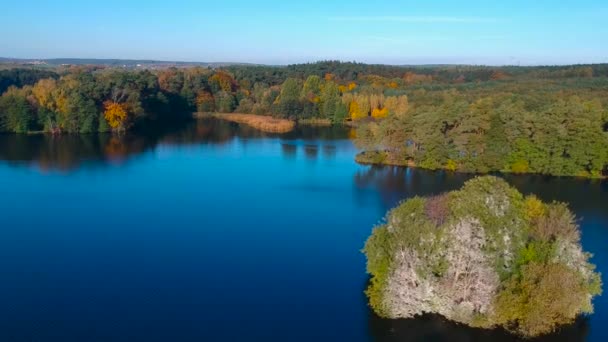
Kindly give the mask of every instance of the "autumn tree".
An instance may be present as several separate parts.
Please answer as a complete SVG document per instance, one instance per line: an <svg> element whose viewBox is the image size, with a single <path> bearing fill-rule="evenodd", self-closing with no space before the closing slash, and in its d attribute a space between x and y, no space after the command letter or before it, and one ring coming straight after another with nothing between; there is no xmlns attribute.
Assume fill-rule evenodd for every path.
<svg viewBox="0 0 608 342"><path fill-rule="evenodd" d="M56 108L55 101L53 95L57 88L57 84L56 80L51 78L52 79L43 79L37 82L32 89L32 92L36 99L40 107L50 110L55 110Z"/></svg>
<svg viewBox="0 0 608 342"><path fill-rule="evenodd" d="M158 82L161 89L167 92L176 94L180 92L183 86L184 82L184 77L183 72L176 68L169 68L164 70L163 70L158 73Z"/></svg>
<svg viewBox="0 0 608 342"><path fill-rule="evenodd" d="M112 129L117 131L124 130L128 117L128 113L124 105L113 101L105 101L104 104L105 111L104 112L104 117L107 122Z"/></svg>
<svg viewBox="0 0 608 342"><path fill-rule="evenodd" d="M312 75L307 77L306 81L304 82L301 94L301 98L306 100L310 102L319 102L322 86L322 81L320 77L315 75Z"/></svg>
<svg viewBox="0 0 608 342"><path fill-rule="evenodd" d="M200 91L197 95L196 99L197 111L200 112L213 112L215 109L215 100L212 94L206 91Z"/></svg>
<svg viewBox="0 0 608 342"><path fill-rule="evenodd" d="M387 117L389 112L387 108L374 108L372 111L371 116L375 119L382 119Z"/></svg>
<svg viewBox="0 0 608 342"><path fill-rule="evenodd" d="M400 96L391 96L387 97L384 101L384 106L388 111L389 115L393 115L402 116L406 114L408 110L409 106L408 98L405 94Z"/></svg>
<svg viewBox="0 0 608 342"><path fill-rule="evenodd" d="M236 83L232 76L227 72L222 70L218 70L214 75L209 78L209 84L211 88L214 93L221 91L227 92L229 93L235 90Z"/></svg>

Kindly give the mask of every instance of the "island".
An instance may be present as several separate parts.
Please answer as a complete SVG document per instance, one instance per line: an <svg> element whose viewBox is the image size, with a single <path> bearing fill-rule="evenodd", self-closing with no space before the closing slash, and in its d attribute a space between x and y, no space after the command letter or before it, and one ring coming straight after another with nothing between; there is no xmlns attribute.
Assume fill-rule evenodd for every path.
<svg viewBox="0 0 608 342"><path fill-rule="evenodd" d="M544 203L533 195L525 196L499 178L492 176L482 176L470 180L459 190L427 198L415 197L402 203L388 213L385 223L374 229L363 250L367 258L367 271L372 277L366 292L371 308L383 318L410 318L427 313L440 315L450 320L474 327L485 328L501 327L524 337L534 337L552 332L561 325L572 323L579 315L593 313L592 299L601 293L601 278L589 261L590 255L583 251L580 241L580 233L575 217L564 203Z"/></svg>

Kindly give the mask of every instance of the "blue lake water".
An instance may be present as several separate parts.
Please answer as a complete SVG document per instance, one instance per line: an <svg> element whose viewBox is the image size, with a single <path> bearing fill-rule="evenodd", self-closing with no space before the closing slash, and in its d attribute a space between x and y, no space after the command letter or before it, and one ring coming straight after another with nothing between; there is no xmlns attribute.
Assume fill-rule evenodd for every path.
<svg viewBox="0 0 608 342"><path fill-rule="evenodd" d="M428 340L509 341L515 338L503 332L469 329L432 316L409 320L383 320L370 313L363 291L368 281L361 249L372 228L394 204L411 196L435 194L460 187L471 175L387 167L362 166L353 162L356 150L348 139L348 128L301 128L284 136L268 135L233 124L205 119L170 131L124 136L0 136L0 341L379 341ZM581 221L583 245L603 273L608 273L608 182L534 176L508 176L507 180L525 193L537 193L542 199L568 201ZM542 339L602 341L608 339L608 297L595 299L595 314Z"/></svg>

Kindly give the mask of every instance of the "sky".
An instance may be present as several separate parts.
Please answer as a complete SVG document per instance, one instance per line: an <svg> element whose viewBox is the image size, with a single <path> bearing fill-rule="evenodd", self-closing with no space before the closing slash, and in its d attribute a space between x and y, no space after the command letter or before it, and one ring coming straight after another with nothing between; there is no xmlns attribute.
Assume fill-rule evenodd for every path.
<svg viewBox="0 0 608 342"><path fill-rule="evenodd" d="M465 64L508 65L571 64L608 62L608 0L587 0L431 1L341 0L275 1L267 0L131 1L125 0L85 1L51 0L43 1L7 1L0 6L0 57L25 58L108 58L211 62L243 62L267 64L288 64L331 59L336 60L391 64Z"/></svg>

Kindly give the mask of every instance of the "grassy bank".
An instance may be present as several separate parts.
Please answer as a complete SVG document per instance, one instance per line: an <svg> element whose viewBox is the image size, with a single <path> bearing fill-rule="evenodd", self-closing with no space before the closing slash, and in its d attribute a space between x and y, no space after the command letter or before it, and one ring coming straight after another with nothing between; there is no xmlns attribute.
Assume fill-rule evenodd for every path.
<svg viewBox="0 0 608 342"><path fill-rule="evenodd" d="M193 115L197 118L206 117L211 117L247 125L265 132L274 133L286 133L292 131L295 127L295 122L291 120L274 118L270 116L257 115L253 114L229 113L196 113Z"/></svg>

